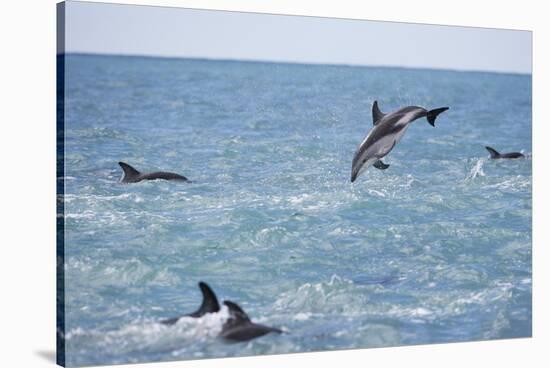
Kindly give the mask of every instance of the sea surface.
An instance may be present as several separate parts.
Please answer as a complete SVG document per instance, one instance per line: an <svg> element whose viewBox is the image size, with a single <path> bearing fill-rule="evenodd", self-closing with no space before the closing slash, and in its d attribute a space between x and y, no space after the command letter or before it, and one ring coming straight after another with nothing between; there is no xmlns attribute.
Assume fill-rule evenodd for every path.
<svg viewBox="0 0 550 368"><path fill-rule="evenodd" d="M337 66L67 54L65 90L65 318L66 364L73 366L257 355L527 337L532 335L532 246L531 75L370 67ZM415 121L384 162L391 165L385 172L371 167L351 185L351 157L372 126L371 107L375 99L385 113L407 105L451 108L437 118L435 129L423 119ZM161 325L160 320L195 311L202 301L197 282L208 282L220 299L238 302L254 321L284 329L283 335L268 335L246 343L228 344L217 337L228 311L196 319L184 319L174 326ZM124 161L142 171L168 170L188 177L192 183L153 181L122 185L118 161ZM528 158L513 160L489 160L486 144L502 152L522 151Z"/></svg>

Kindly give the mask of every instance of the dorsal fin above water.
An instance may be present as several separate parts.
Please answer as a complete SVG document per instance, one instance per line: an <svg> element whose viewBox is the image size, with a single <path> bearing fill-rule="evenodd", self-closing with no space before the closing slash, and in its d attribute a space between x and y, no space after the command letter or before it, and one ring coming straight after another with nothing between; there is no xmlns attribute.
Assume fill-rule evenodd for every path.
<svg viewBox="0 0 550 368"><path fill-rule="evenodd" d="M131 182L137 179L137 178L140 174L140 172L131 166L123 162L119 162L118 164L120 165L124 173L124 174L121 180L123 182Z"/></svg>
<svg viewBox="0 0 550 368"><path fill-rule="evenodd" d="M186 317L199 318L209 313L214 313L219 312L220 308L217 298L215 294L210 287L206 283L201 281L198 285L202 293L203 298L202 303L198 310L192 313L181 316L159 321L163 324L168 325L173 325L179 321L182 317Z"/></svg>
<svg viewBox="0 0 550 368"><path fill-rule="evenodd" d="M372 109L372 111L373 125L377 125L377 123L387 114L382 113L379 108L378 106L378 102L376 101L374 101Z"/></svg>
<svg viewBox="0 0 550 368"><path fill-rule="evenodd" d="M235 303L230 301L224 301L224 305L226 305L227 306L229 310L230 318L234 319L236 323L241 322L246 322L250 321L250 319L246 313L244 312L242 308Z"/></svg>
<svg viewBox="0 0 550 368"><path fill-rule="evenodd" d="M191 317L199 318L208 313L215 313L219 311L220 307L216 296L212 289L206 283L202 281L198 284L203 296L203 300L201 305L198 310L188 315Z"/></svg>
<svg viewBox="0 0 550 368"><path fill-rule="evenodd" d="M494 149L492 147L486 146L486 150L489 151L490 155L490 156L492 159L501 157L500 156L500 153L498 152Z"/></svg>

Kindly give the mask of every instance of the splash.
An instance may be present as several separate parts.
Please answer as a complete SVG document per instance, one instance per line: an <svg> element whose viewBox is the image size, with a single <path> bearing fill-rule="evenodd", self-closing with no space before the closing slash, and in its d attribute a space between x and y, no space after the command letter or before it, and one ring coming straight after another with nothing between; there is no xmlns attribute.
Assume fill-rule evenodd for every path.
<svg viewBox="0 0 550 368"><path fill-rule="evenodd" d="M465 181L470 181L474 179L479 176L482 177L486 176L483 170L484 163L487 161L484 159L478 159L468 174L465 179Z"/></svg>
<svg viewBox="0 0 550 368"><path fill-rule="evenodd" d="M107 331L100 329L85 329L78 327L68 332L64 337L70 349L78 347L82 349L81 354L86 354L88 347L100 348L106 355L119 355L134 352L145 352L174 351L186 345L209 342L217 337L229 315L227 307L223 306L218 313L210 313L200 318L182 317L175 325L167 326L151 320L135 321L123 326L119 329Z"/></svg>

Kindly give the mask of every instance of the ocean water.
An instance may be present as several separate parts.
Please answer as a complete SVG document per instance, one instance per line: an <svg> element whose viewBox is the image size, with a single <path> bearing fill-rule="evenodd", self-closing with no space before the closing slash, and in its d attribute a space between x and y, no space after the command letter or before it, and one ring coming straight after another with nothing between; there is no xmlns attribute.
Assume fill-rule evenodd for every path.
<svg viewBox="0 0 550 368"><path fill-rule="evenodd" d="M66 363L71 366L256 355L526 337L532 334L532 251L531 76L454 71L81 55L65 56L65 325ZM449 106L432 127L423 119L415 121L384 161L392 166L384 172L371 167L352 185L350 179L352 157L358 145L372 127L371 104L376 99L385 113L410 104L431 108ZM268 335L246 343L228 344L216 338L228 311L164 327L158 321L194 311L200 304L199 280L209 283L221 300L233 300L243 307L252 320L286 330L283 335ZM121 185L118 161L124 161L143 171L169 170L187 176L193 183L154 181ZM489 160L485 144L502 151L523 151L528 158L515 160Z"/></svg>

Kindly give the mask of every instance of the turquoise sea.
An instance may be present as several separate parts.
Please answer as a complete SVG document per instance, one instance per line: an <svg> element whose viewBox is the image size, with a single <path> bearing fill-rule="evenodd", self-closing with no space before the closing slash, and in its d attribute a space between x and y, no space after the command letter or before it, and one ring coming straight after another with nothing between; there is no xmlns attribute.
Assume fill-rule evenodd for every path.
<svg viewBox="0 0 550 368"><path fill-rule="evenodd" d="M65 232L64 275L66 364L72 366L239 356L525 337L532 335L532 248L531 75L370 67L360 67L68 54L65 61L64 204ZM352 185L350 179L352 156L372 126L371 107L375 99L386 113L404 106L449 107L432 128L424 118L415 122L384 162L392 166L384 172L371 167ZM158 321L194 311L202 302L197 282L208 282L221 299L237 301L254 321L285 329L285 335L268 335L246 343L229 344L216 337L225 316L221 313L167 327ZM144 171L173 171L188 177L193 183L153 181L122 185L118 160ZM513 160L489 160L486 144L504 152L521 150L528 158Z"/></svg>

